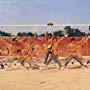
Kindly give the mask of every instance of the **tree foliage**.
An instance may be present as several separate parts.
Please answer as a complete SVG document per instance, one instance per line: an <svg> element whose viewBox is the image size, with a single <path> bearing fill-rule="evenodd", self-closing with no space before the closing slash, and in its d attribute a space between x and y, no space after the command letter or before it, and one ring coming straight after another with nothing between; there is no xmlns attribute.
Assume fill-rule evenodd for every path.
<svg viewBox="0 0 90 90"><path fill-rule="evenodd" d="M61 30L56 31L54 32L55 36L60 36L60 37L64 36L63 31Z"/></svg>
<svg viewBox="0 0 90 90"><path fill-rule="evenodd" d="M83 32L77 28L76 29L69 27L71 26L66 26L64 29L67 35L70 36L85 36L86 34L87 33Z"/></svg>
<svg viewBox="0 0 90 90"><path fill-rule="evenodd" d="M19 32L18 31L17 36L33 36L35 35L31 32Z"/></svg>
<svg viewBox="0 0 90 90"><path fill-rule="evenodd" d="M5 32L0 30L0 36L12 36L12 34L10 33Z"/></svg>

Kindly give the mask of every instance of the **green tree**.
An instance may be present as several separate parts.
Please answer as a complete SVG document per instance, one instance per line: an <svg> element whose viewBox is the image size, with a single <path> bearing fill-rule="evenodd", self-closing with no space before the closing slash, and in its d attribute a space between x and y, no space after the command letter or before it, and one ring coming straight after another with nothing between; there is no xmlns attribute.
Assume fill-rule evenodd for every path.
<svg viewBox="0 0 90 90"><path fill-rule="evenodd" d="M31 32L19 32L18 31L17 36L33 36L35 35Z"/></svg>
<svg viewBox="0 0 90 90"><path fill-rule="evenodd" d="M71 26L66 26L64 29L66 34L69 36L85 36L87 34L84 32L80 32L82 31L77 28L76 29L69 27Z"/></svg>
<svg viewBox="0 0 90 90"><path fill-rule="evenodd" d="M33 36L35 35L31 32L28 32L28 36Z"/></svg>
<svg viewBox="0 0 90 90"><path fill-rule="evenodd" d="M72 28L71 32L72 31L71 37L72 36L85 36L86 35L85 32L81 32L78 28L74 29Z"/></svg>
<svg viewBox="0 0 90 90"><path fill-rule="evenodd" d="M10 33L5 32L0 30L0 36L12 36L12 34Z"/></svg>
<svg viewBox="0 0 90 90"><path fill-rule="evenodd" d="M64 33L65 32L64 34L66 34L70 36L71 32L72 34L71 27L69 26L65 26L64 31L65 29Z"/></svg>
<svg viewBox="0 0 90 90"><path fill-rule="evenodd" d="M54 32L55 36L59 36L60 37L64 36L63 31L61 30L56 31Z"/></svg>

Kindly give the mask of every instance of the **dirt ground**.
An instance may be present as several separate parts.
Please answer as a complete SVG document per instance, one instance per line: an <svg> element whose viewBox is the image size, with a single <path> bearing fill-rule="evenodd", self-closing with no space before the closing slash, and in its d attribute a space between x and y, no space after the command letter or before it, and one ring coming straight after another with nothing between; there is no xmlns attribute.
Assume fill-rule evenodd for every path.
<svg viewBox="0 0 90 90"><path fill-rule="evenodd" d="M90 90L90 67L87 69L83 69L77 68L62 70L55 69L41 70L31 70L33 69L28 70L22 69L24 70L12 70L10 71L0 70L0 90Z"/></svg>

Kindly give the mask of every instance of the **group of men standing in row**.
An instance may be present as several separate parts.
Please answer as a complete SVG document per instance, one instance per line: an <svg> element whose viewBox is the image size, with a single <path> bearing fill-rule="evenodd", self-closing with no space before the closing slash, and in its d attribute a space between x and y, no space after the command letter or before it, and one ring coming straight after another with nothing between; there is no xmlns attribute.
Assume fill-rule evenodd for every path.
<svg viewBox="0 0 90 90"><path fill-rule="evenodd" d="M88 39L89 41L90 36L86 37L83 37L82 40L78 41L75 40L77 39L73 38L75 37L71 38L70 42L67 46L67 48L69 55L68 54L67 59L63 67L64 70L67 66L73 59L80 63L82 69L83 68L88 68L86 64L85 66L82 61L83 60L82 56L79 52L80 49L82 51L83 50L82 46L86 43L87 43ZM52 49L52 46L55 44L51 43L48 47L46 54L45 60L44 63L46 66L50 64L49 63L52 61L50 60L54 60L59 66L59 70L62 66L59 60L56 55ZM69 37L66 35L62 37L59 41L57 47L58 47L62 40L66 37ZM89 59L87 62L88 65L90 63ZM48 58L50 54L50 58L48 60ZM73 65L73 62L72 63Z"/></svg>
<svg viewBox="0 0 90 90"><path fill-rule="evenodd" d="M81 54L80 55L79 50L82 51L82 47L86 42L87 44L88 39L89 41L90 36L86 37L83 37L82 40L78 41L75 40L77 39L73 38L75 37L71 38L70 42L67 46L67 51L68 49L69 54L66 59L67 59L63 66L62 65L59 59L58 60L59 55L58 57L55 51L54 51L52 47L55 45L54 40L53 42L54 37L53 36L49 36L51 37L50 40L51 40L49 44L48 45L45 56L45 58L43 63L45 66L46 69L47 67L50 63L52 60L56 61L54 62L58 64L60 70L62 66L64 70L66 67L67 69L67 65L74 59L78 62L79 62L82 68L88 68L86 67L88 66L83 64ZM34 51L34 47L32 44L32 49L30 54L28 50L26 53L26 57L22 59L21 51L20 48L17 52L18 60L17 61L21 63L22 66L24 66L25 62L30 61L28 62L31 66L32 61L31 58L32 58L32 54ZM64 36L60 39L57 41L57 49L58 49L61 42L63 40L69 36L66 35ZM4 66L1 62L1 68L4 68ZM32 64L35 65L39 67L40 67L40 66L34 63ZM18 38L14 38L13 41L16 41L17 39ZM90 63L89 59L87 62L87 64ZM28 56L28 60L24 60L27 58ZM8 51L9 54L9 49L7 49Z"/></svg>

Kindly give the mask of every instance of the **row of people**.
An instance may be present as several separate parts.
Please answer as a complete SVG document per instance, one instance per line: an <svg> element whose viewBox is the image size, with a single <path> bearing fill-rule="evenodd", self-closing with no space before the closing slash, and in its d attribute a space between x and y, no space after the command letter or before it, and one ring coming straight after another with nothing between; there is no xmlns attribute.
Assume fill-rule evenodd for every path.
<svg viewBox="0 0 90 90"><path fill-rule="evenodd" d="M81 60L81 56L78 52L78 47L80 51L80 47L82 51L82 45L87 42L90 37L89 35L89 37L85 37L81 39L83 40L76 42L74 37L73 39L72 37L71 42L68 46L67 44L67 46L69 54L69 55L66 62L65 61L64 68L66 68L68 64L73 58L77 60L80 64L82 67L87 67L87 66L83 64ZM53 60L57 63L58 63L60 69L62 65L61 64L58 58L58 57L55 52L52 48L54 44L52 40L50 41L52 42L50 42L48 47L46 51L46 55L45 58L44 63L46 66L50 64L49 63ZM21 64L24 65L24 61L28 62L29 64L32 57L33 52L34 54L34 48L33 44L30 53L27 49L26 51L23 56L22 53L23 52L25 51L18 49L17 53L17 57L16 55L17 58L17 61L20 62L21 60ZM59 40L58 41L56 44L57 46L57 50L59 46L59 45L63 39L67 37L67 35L63 37ZM8 54L10 49L6 49L8 50ZM2 66L3 66L2 62L1 65ZM16 37L15 40L13 41L16 41ZM21 41L20 43L22 43ZM49 57L49 61L48 59ZM89 61L88 62L89 64Z"/></svg>
<svg viewBox="0 0 90 90"><path fill-rule="evenodd" d="M68 64L71 62L71 60L75 59L76 61L78 61L83 69L85 67L87 68L87 66L83 64L83 62L82 61L83 59L82 58L81 55L78 53L78 48L79 48L79 51L81 47L81 50L82 50L82 45L87 42L90 37L90 36L86 38L84 37L84 38L83 37L82 40L77 42L75 41L75 38L72 38L71 41L68 45L67 47L68 49L69 54L65 63L65 61L64 68L66 68ZM53 44L49 45L48 49L47 48L46 57L45 57L44 64L47 66L47 65L49 65L50 62L51 62L51 60L54 60L59 65L59 69L62 66L58 58L56 56L53 50L52 49ZM63 38L67 37L67 36L64 36L63 38L61 38L58 43L58 46L60 44L61 40L63 40ZM90 63L90 61L87 61L87 64ZM49 58L49 55L50 55L50 58ZM49 58L49 61L48 58ZM79 47L77 48L77 47Z"/></svg>

